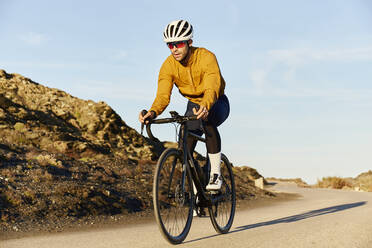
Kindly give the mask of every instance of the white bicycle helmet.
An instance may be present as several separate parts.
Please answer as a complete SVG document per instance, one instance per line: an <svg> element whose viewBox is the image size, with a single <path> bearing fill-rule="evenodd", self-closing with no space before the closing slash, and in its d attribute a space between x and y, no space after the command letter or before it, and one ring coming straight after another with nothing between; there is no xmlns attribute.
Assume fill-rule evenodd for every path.
<svg viewBox="0 0 372 248"><path fill-rule="evenodd" d="M163 39L165 43L172 42L183 41L191 39L193 36L193 28L191 24L184 20L175 20L177 21L173 21L166 26L163 33Z"/></svg>

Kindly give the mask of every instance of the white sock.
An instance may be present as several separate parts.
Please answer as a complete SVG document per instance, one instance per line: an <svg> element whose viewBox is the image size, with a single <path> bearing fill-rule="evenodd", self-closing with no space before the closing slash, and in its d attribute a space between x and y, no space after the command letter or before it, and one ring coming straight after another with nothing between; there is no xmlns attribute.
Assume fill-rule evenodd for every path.
<svg viewBox="0 0 372 248"><path fill-rule="evenodd" d="M210 162L211 166L211 170L210 175L216 174L220 175L221 174L220 170L221 162L221 152L213 154L208 153L208 155Z"/></svg>

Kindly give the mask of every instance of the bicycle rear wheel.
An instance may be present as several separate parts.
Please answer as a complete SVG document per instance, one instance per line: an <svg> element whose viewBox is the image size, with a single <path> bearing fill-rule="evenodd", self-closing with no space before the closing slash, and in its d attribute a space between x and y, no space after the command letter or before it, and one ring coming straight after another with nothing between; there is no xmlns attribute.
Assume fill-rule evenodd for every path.
<svg viewBox="0 0 372 248"><path fill-rule="evenodd" d="M158 161L154 177L153 194L154 212L158 226L162 234L169 243L176 244L181 243L186 238L191 226L193 214L192 215L193 205L193 194L191 177L183 163L182 153L180 150L173 148L168 148L163 152Z"/></svg>
<svg viewBox="0 0 372 248"><path fill-rule="evenodd" d="M213 194L212 198L218 201L208 208L211 221L214 227L217 232L222 234L227 233L230 229L232 225L235 213L236 204L236 200L235 187L234 177L231 166L226 156L222 153L221 160L221 174L223 181L221 189L218 193Z"/></svg>

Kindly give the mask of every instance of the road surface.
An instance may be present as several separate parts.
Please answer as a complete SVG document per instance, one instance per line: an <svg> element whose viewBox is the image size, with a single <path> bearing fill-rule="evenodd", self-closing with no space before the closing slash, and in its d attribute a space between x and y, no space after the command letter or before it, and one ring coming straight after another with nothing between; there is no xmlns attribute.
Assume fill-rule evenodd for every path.
<svg viewBox="0 0 372 248"><path fill-rule="evenodd" d="M217 235L210 222L209 218L194 218L190 233L185 242L178 247L215 247L219 248L236 247L266 247L275 248L327 247L368 248L372 247L372 193L322 189L313 189L299 188L293 183L279 183L272 188L276 191L295 193L302 195L299 199L272 204L258 208L242 210L237 212L233 226L229 234ZM102 229L80 232L55 234L0 241L0 248L85 248L154 247L172 247L162 237L155 222L141 224L136 224L120 228Z"/></svg>

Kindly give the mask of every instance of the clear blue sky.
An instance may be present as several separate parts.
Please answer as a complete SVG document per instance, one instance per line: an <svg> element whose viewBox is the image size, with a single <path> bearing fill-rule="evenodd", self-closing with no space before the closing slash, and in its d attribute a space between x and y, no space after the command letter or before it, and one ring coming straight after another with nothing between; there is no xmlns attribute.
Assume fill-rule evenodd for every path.
<svg viewBox="0 0 372 248"><path fill-rule="evenodd" d="M152 1L148 0L126 1L52 1L0 0L0 67L8 72L21 74L49 87L58 88L80 98L108 102L128 125L139 130L138 111L151 105L156 91L158 70L169 52L162 40L162 32L165 25L175 19L187 19L193 24L195 32L194 45L204 47L215 53L227 84L226 93L231 101L231 116L220 128L224 151L235 165L246 165L254 167L266 177L300 177L311 183L324 176L355 176L372 168L372 2L367 0L261 1ZM186 102L175 89L169 109L184 112ZM174 131L172 125L156 129L161 139L174 140ZM203 146L198 146L199 151L203 152Z"/></svg>

